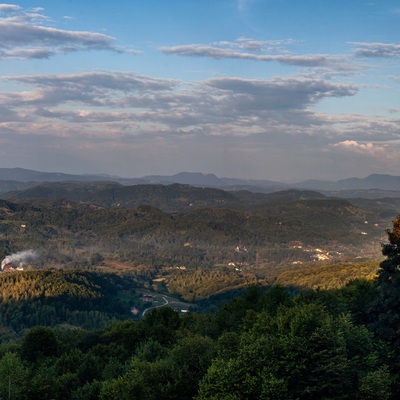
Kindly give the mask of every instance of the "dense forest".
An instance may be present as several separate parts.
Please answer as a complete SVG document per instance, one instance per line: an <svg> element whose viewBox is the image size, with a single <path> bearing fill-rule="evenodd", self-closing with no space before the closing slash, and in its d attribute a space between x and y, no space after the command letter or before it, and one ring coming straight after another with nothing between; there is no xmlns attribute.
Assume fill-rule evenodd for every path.
<svg viewBox="0 0 400 400"><path fill-rule="evenodd" d="M108 183L82 184L64 183L37 186L26 191L8 194L9 200L0 200L0 322L0 398L27 399L228 399L232 400L253 399L397 399L400 395L399 361L400 343L398 294L400 281L400 215L388 233L388 242L381 247L383 228L394 215L393 201L350 201L324 196L316 192L293 190L264 194L196 188L185 185L125 187Z"/></svg>
<svg viewBox="0 0 400 400"><path fill-rule="evenodd" d="M131 316L131 308L134 303L138 304L139 292L135 292L133 280L126 276L122 277L115 274L102 274L86 271L56 270L47 270L35 271L29 271L5 272L0 275L0 322L1 326L0 339L4 341L17 337L26 329L36 326L59 326L91 329L103 327L113 321L126 319ZM122 296L123 293L129 293L129 296Z"/></svg>
<svg viewBox="0 0 400 400"><path fill-rule="evenodd" d="M249 399L372 399L381 400L398 399L400 395L399 359L400 353L399 307L400 263L400 215L388 232L388 241L381 250L386 260L381 262L376 280L353 280L341 288L325 290L302 289L277 285L268 287L252 286L243 293L220 305L214 313L186 313L183 317L169 307L155 308L138 321L130 319L115 322L94 330L36 326L25 331L19 340L7 341L0 346L0 397L18 399L181 399L232 399L236 400ZM81 295L90 299L98 298L102 286L113 288L99 277L99 281L88 284ZM44 283L32 296L47 297ZM10 301L22 301L18 289L8 297ZM73 280L82 281L86 275L75 278L73 274L64 279L57 275L60 281ZM11 272L3 282L14 278ZM61 294L69 297L68 289Z"/></svg>

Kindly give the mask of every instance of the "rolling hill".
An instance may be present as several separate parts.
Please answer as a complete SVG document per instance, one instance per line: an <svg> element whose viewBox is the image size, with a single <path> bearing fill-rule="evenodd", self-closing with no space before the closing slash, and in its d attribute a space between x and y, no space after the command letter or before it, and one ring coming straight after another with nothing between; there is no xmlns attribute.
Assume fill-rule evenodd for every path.
<svg viewBox="0 0 400 400"><path fill-rule="evenodd" d="M370 198L384 197L381 192L393 192L393 196L400 197L400 176L393 176L386 174L372 174L364 178L348 178L335 181L309 180L297 182L291 184L262 179L243 179L218 177L214 174L207 174L196 172L181 172L171 176L159 175L152 175L128 178L103 174L68 174L57 172L42 172L20 168L0 168L0 193L4 193L10 190L28 187L34 186L38 183L51 182L115 182L125 185L156 184L169 185L175 183L201 187L210 187L231 190L248 190L254 192L269 193L278 190L293 188L315 190L325 192L329 195L338 194L344 192L346 197L354 197L363 193Z"/></svg>

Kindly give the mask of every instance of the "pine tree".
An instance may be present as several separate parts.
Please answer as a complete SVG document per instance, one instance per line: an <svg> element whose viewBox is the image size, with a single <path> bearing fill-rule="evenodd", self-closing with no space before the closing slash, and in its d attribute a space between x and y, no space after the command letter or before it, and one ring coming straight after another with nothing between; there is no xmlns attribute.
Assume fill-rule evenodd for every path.
<svg viewBox="0 0 400 400"><path fill-rule="evenodd" d="M400 398L400 303L400 213L393 223L393 230L387 230L388 238L388 243L382 246L382 254L387 257L380 265L379 274L377 280L377 296L370 306L369 313L369 327L374 333L376 338L384 342L388 347L387 356L391 374L394 378L393 387L393 393L395 393L395 398Z"/></svg>
<svg viewBox="0 0 400 400"><path fill-rule="evenodd" d="M371 327L378 338L390 343L391 347L400 354L400 213L393 223L393 230L387 230L389 242L382 246L382 254L387 258L381 263L377 281L378 289L378 295L372 305L370 312Z"/></svg>

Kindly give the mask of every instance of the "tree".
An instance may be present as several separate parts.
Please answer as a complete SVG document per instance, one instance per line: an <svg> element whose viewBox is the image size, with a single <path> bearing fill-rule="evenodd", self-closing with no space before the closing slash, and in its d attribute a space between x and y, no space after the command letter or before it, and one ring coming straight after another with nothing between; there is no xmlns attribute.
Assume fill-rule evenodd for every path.
<svg viewBox="0 0 400 400"><path fill-rule="evenodd" d="M332 316L320 304L298 304L291 307L279 307L275 317L263 312L258 314L251 328L241 333L240 341L236 355L224 356L225 352L221 350L200 383L199 400L236 398L241 400L260 399L290 400L349 399L372 398L374 388L387 394L389 381L387 371L383 368L379 374L372 374L380 365L374 346L371 333L364 327L355 325L348 316ZM363 392L367 397L361 397L360 381L363 385ZM370 385L368 379L373 379Z"/></svg>
<svg viewBox="0 0 400 400"><path fill-rule="evenodd" d="M14 353L8 352L0 359L0 399L26 399L25 389L25 385L27 377L27 371L18 355Z"/></svg>
<svg viewBox="0 0 400 400"><path fill-rule="evenodd" d="M399 297L400 284L400 213L397 218L393 223L393 229L387 231L389 242L382 246L382 254L387 257L380 265L377 282L378 290L378 294L371 307L370 312L371 326L378 338L388 342L400 353L400 295Z"/></svg>
<svg viewBox="0 0 400 400"><path fill-rule="evenodd" d="M195 335L182 338L171 351L166 360L171 363L173 372L173 393L171 390L171 396L175 396L176 399L185 400L193 399L198 390L198 384L200 380L206 373L216 352L214 343L211 338Z"/></svg>
<svg viewBox="0 0 400 400"><path fill-rule="evenodd" d="M140 326L144 328L145 336L159 342L162 346L169 346L176 342L176 332L180 326L181 322L178 312L169 307L162 307L160 308L155 308L148 312L145 317L141 322Z"/></svg>
<svg viewBox="0 0 400 400"><path fill-rule="evenodd" d="M22 343L21 350L22 358L30 362L35 362L43 357L50 357L58 355L58 342L55 334L53 330L49 328L40 326L33 328L25 334Z"/></svg>
<svg viewBox="0 0 400 400"><path fill-rule="evenodd" d="M385 342L389 348L389 364L392 374L395 378L394 392L400 396L400 378L399 374L400 366L400 265L400 213L393 222L393 230L387 230L388 238L388 242L382 246L382 254L387 257L380 265L379 274L377 280L377 287L378 293L369 310L369 325L377 338Z"/></svg>

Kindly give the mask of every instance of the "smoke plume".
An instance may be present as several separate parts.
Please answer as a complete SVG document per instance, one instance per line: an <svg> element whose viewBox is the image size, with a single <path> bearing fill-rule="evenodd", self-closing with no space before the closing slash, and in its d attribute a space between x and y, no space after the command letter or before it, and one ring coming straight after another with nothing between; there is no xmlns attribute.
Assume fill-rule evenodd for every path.
<svg viewBox="0 0 400 400"><path fill-rule="evenodd" d="M19 267L23 267L25 265L38 259L39 256L37 252L31 249L19 252L6 256L1 263L1 269L3 270L6 265L8 264L12 264L15 268Z"/></svg>

